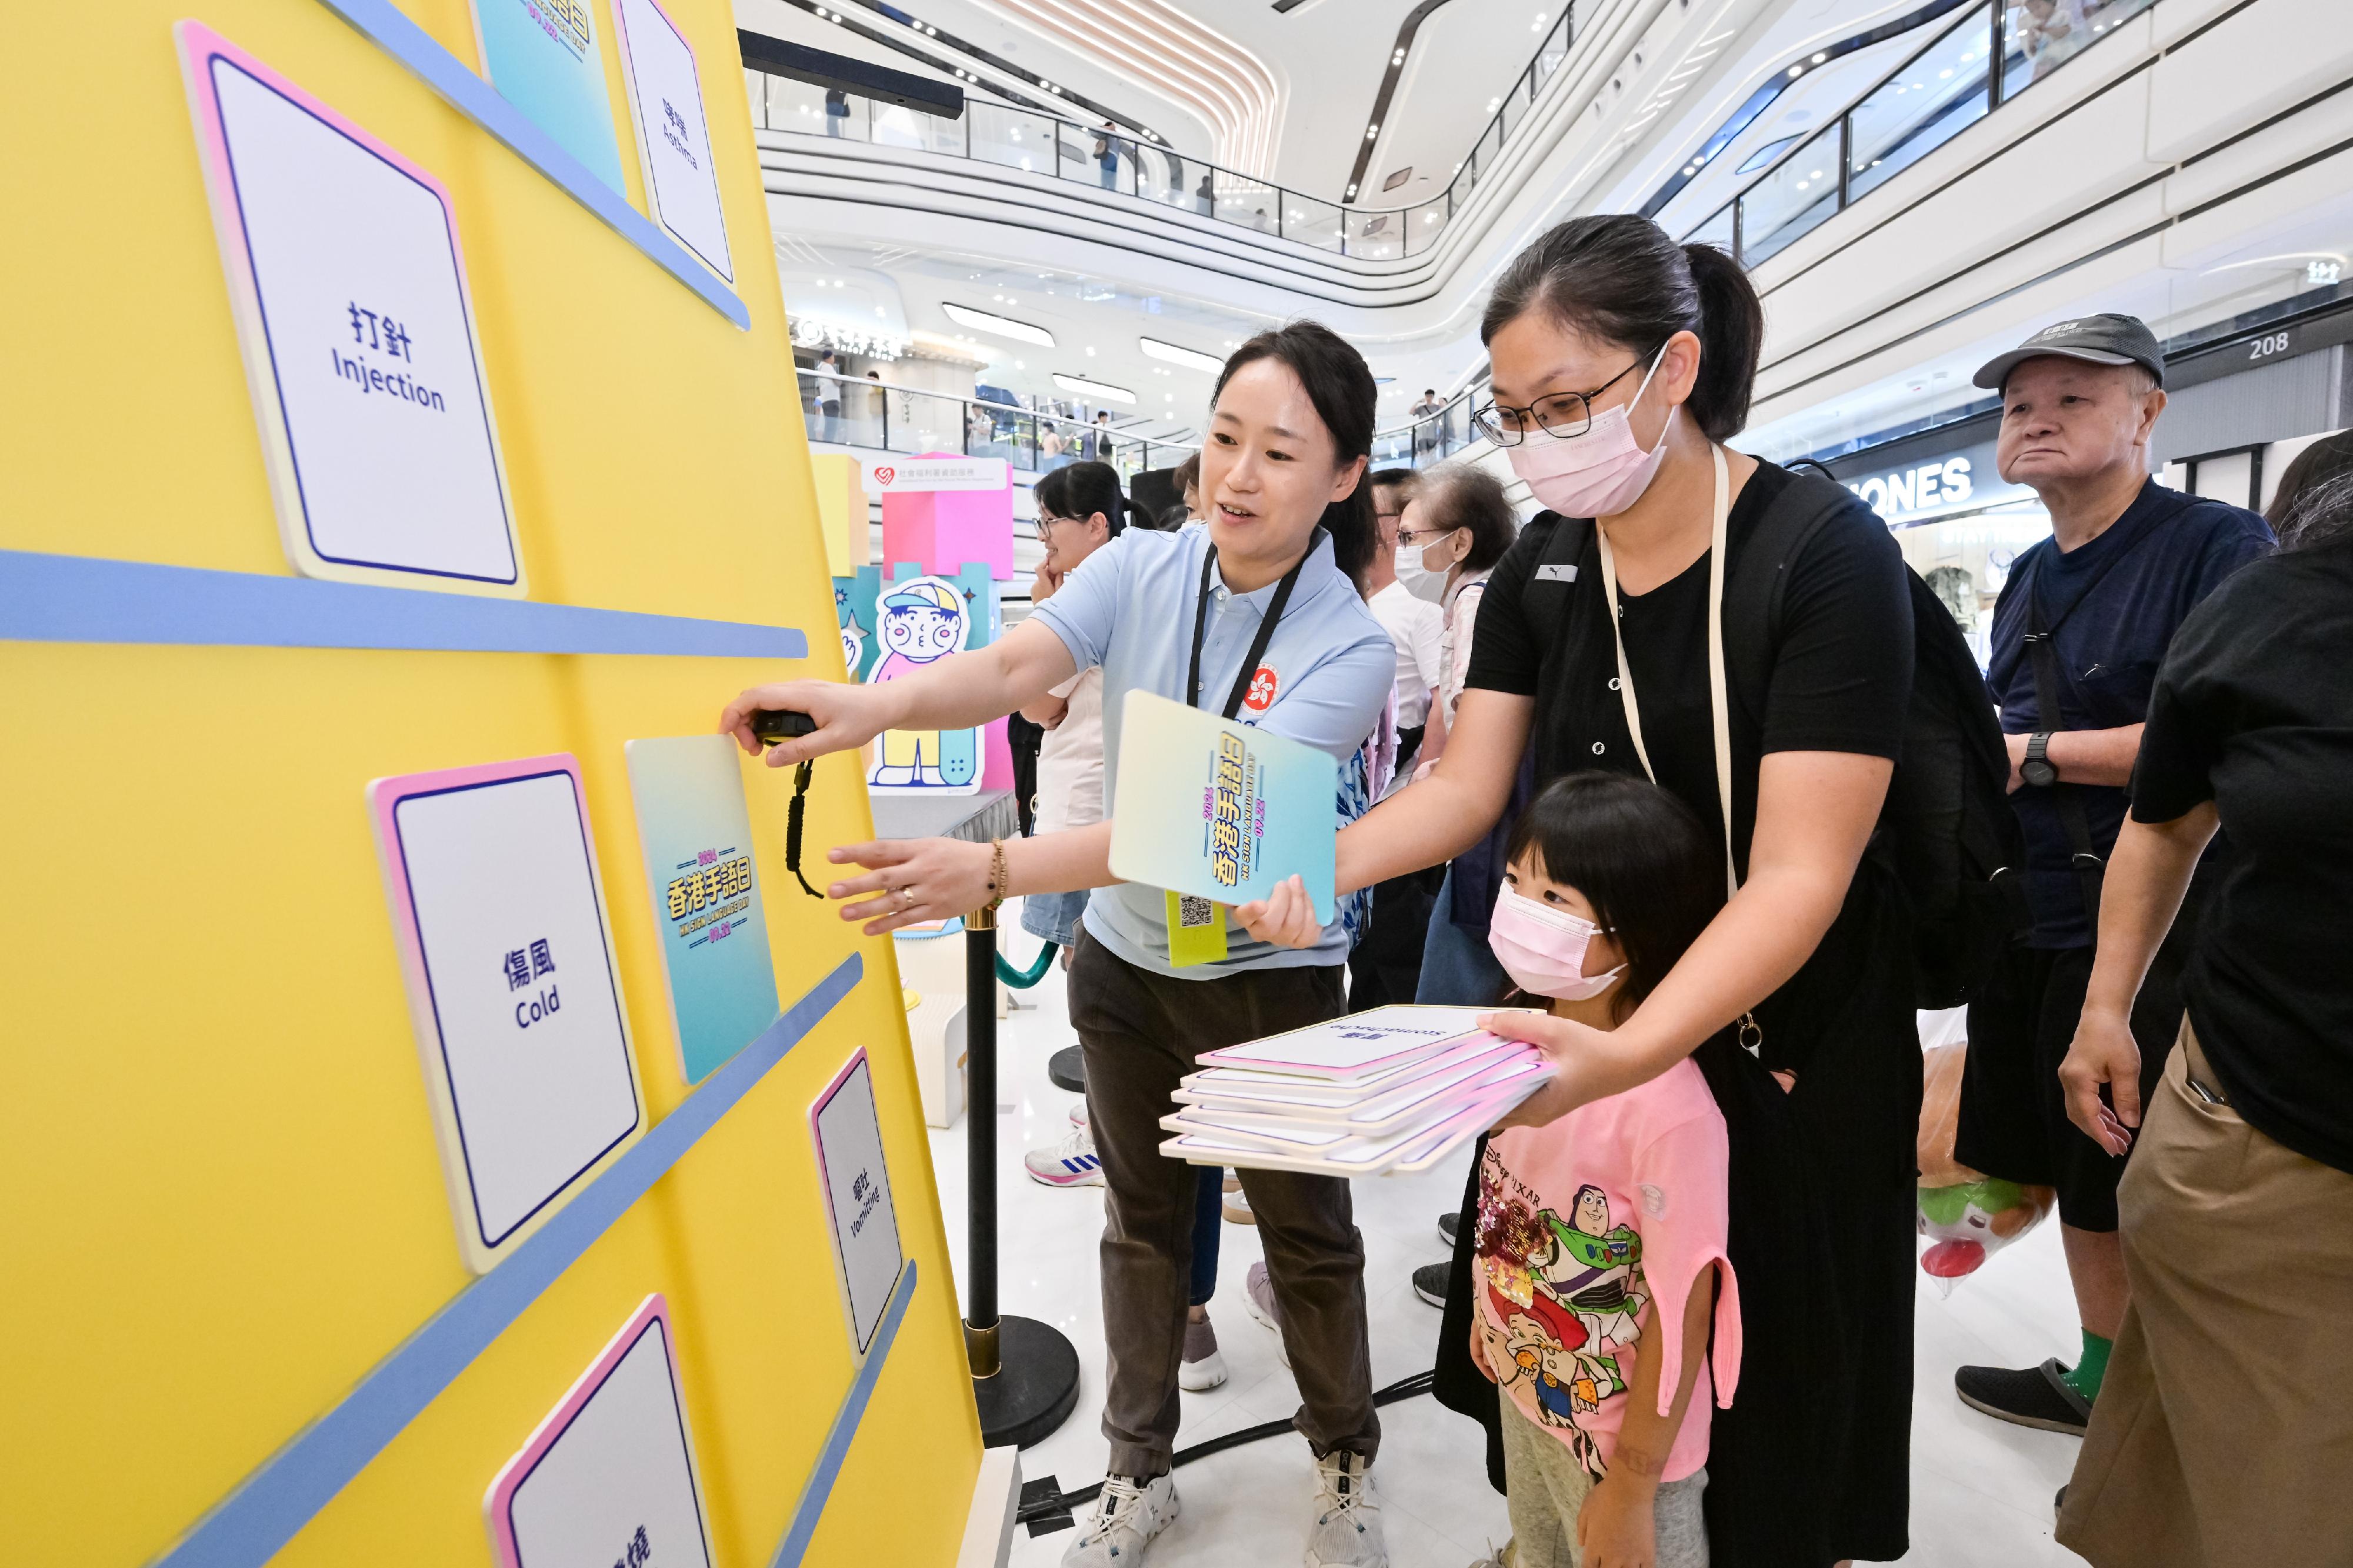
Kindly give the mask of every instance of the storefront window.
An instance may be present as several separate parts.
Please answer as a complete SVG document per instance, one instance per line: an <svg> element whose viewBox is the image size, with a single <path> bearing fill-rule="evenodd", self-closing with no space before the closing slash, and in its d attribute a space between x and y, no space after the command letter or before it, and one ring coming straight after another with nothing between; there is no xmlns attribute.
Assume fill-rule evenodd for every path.
<svg viewBox="0 0 2353 1568"><path fill-rule="evenodd" d="M2049 516L2038 501L2028 500L1963 517L1928 521L1897 528L1894 534L1908 564L1925 579L1959 625L1981 668L1989 658L1989 633L1994 603L2017 557L2052 532Z"/></svg>

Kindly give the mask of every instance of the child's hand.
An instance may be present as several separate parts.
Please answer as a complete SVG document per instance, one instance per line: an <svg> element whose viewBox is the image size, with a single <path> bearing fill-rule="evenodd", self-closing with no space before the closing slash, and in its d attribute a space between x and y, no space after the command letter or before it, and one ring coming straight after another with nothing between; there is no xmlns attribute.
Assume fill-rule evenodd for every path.
<svg viewBox="0 0 2353 1568"><path fill-rule="evenodd" d="M1584 1568L1652 1568L1656 1555L1654 1518L1655 1490L1615 1471L1595 1486L1579 1511L1577 1529Z"/></svg>

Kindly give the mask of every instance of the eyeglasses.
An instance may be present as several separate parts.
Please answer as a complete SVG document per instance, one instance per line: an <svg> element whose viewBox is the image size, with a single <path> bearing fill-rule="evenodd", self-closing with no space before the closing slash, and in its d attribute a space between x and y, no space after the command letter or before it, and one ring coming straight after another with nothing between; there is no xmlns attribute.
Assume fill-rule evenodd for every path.
<svg viewBox="0 0 2353 1568"><path fill-rule="evenodd" d="M1033 525L1033 535L1040 542L1048 542L1050 530L1055 524L1071 521L1040 512Z"/></svg>
<svg viewBox="0 0 2353 1568"><path fill-rule="evenodd" d="M1463 525L1453 525L1445 527L1399 531L1398 537L1400 543L1410 546L1423 545L1456 530Z"/></svg>
<svg viewBox="0 0 2353 1568"><path fill-rule="evenodd" d="M1549 395L1525 408L1491 403L1472 415L1472 424L1499 446L1511 447L1523 443L1531 429L1539 429L1552 437L1567 439L1586 434L1594 419L1590 402L1647 362L1638 360L1590 393L1565 393Z"/></svg>

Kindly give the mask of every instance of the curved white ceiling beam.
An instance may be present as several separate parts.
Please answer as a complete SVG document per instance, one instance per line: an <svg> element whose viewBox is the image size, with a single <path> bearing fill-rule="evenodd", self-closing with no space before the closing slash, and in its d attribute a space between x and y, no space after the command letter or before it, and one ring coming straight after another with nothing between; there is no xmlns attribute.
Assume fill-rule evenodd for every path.
<svg viewBox="0 0 2353 1568"><path fill-rule="evenodd" d="M1242 173L1265 174L1271 171L1286 97L1280 79L1255 54L1162 0L987 0L989 7L1016 19L1136 85L1163 93L1200 114L1218 134L1217 162Z"/></svg>

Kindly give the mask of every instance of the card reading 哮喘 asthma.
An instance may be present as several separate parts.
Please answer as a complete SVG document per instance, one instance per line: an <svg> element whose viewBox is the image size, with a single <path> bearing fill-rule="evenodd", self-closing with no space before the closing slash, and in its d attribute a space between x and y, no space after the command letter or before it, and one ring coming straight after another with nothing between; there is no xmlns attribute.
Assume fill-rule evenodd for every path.
<svg viewBox="0 0 2353 1568"><path fill-rule="evenodd" d="M1335 916L1335 859L1337 820L1337 765L1330 755L1313 747L1139 689L1125 695L1118 761L1109 867L1121 879L1231 905L1265 898L1281 880L1300 875L1319 920L1328 924Z"/></svg>

